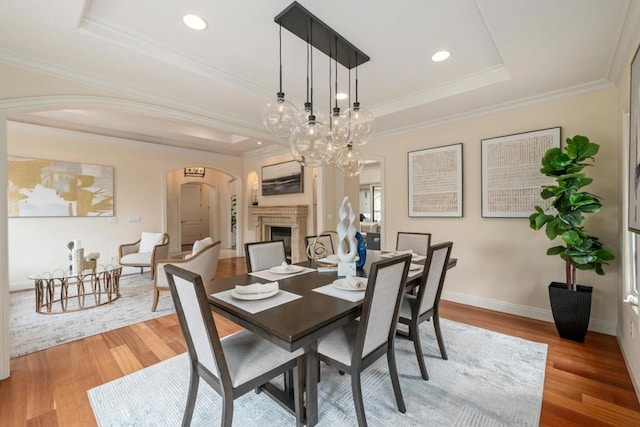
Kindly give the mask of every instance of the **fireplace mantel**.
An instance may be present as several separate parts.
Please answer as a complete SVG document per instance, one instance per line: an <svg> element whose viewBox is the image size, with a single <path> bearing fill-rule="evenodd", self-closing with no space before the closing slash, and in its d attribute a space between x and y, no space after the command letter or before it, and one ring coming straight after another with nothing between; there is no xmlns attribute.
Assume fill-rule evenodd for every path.
<svg viewBox="0 0 640 427"><path fill-rule="evenodd" d="M307 226L308 206L304 205L293 205L291 206L250 206L249 211L252 215L255 233L256 241L266 241L270 239L270 227L274 226L279 227L291 227L291 242L292 262L294 263L302 261L306 259L306 248L304 242L304 238L307 232Z"/></svg>

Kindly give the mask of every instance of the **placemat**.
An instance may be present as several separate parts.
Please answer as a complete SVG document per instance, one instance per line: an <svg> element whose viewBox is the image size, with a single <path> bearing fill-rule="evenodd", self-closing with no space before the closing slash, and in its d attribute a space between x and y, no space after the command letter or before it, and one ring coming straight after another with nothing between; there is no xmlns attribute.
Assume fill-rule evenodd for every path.
<svg viewBox="0 0 640 427"><path fill-rule="evenodd" d="M259 300L239 300L232 297L230 293L234 290L228 290L212 294L210 295L235 306L252 314L254 314L300 298L301 296L287 291L281 290L275 296Z"/></svg>
<svg viewBox="0 0 640 427"><path fill-rule="evenodd" d="M328 284L317 288L314 288L313 291L327 295L346 300L353 302L361 301L364 297L365 293L364 291L351 291L340 289L336 287L332 284Z"/></svg>
<svg viewBox="0 0 640 427"><path fill-rule="evenodd" d="M299 275L306 274L317 270L307 267L302 267L302 270L298 272L289 274L285 274L273 273L268 270L263 270L255 272L249 273L247 274L257 277L270 281L276 281Z"/></svg>

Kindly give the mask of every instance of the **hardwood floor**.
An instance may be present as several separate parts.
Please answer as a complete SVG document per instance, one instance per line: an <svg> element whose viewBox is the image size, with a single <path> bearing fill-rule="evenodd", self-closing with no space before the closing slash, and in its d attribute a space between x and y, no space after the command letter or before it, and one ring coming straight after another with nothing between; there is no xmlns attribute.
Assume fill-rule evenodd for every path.
<svg viewBox="0 0 640 427"><path fill-rule="evenodd" d="M91 426L96 424L87 396L87 390L186 351L176 315L169 315L16 358L11 360L11 377L0 382L0 426ZM585 343L581 344L559 339L553 324L443 301L441 305L442 317L534 341L548 344L548 353L541 419L541 426L640 426L640 406L615 337L589 332ZM219 261L217 278L227 277L247 271L243 258L226 258ZM226 319L215 317L222 335L234 332L239 328Z"/></svg>

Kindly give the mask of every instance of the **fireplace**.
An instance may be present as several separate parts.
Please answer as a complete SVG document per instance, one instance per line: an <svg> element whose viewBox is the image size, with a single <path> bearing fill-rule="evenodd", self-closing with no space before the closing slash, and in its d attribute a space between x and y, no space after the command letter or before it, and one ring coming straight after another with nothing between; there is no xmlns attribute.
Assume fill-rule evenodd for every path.
<svg viewBox="0 0 640 427"><path fill-rule="evenodd" d="M285 252L288 260L292 259L291 258L291 227L270 226L270 240L284 240Z"/></svg>
<svg viewBox="0 0 640 427"><path fill-rule="evenodd" d="M256 241L267 241L277 238L272 235L273 228L288 228L290 234L289 238L290 242L291 258L292 263L300 262L306 260L306 248L304 243L304 239L307 233L307 223L308 207L305 205L295 205L293 206L250 206L249 211L252 216L253 220ZM281 239L286 241L285 236L280 236Z"/></svg>

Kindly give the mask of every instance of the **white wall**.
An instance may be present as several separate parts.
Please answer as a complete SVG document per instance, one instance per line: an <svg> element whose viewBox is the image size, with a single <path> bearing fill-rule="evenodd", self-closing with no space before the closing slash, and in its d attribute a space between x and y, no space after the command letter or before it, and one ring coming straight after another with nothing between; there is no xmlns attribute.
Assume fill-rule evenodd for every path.
<svg viewBox="0 0 640 427"><path fill-rule="evenodd" d="M590 216L586 223L587 230L598 237L618 255L618 218L620 198L618 168L620 149L616 89L598 92L506 111L369 142L364 148L367 153L377 154L386 158L386 170L383 185L389 191L385 192L386 217L383 232L386 242L394 242L397 231L423 231L432 233L434 242L453 241L453 257L458 258L458 266L449 272L444 298L474 305L551 321L547 285L552 281L560 281L564 278L563 263L559 258L546 256L546 249L553 245L542 232L531 231L527 218L481 218L480 148L482 139L534 130L560 126L563 139L582 133L601 145L595 166L586 171L596 180L588 189L603 197L604 208L601 212ZM407 151L453 144L463 142L464 218L409 218L407 209ZM620 280L616 262L604 268L607 273L603 278L592 272L579 272L579 283L594 285L591 329L614 334L617 317L618 284Z"/></svg>
<svg viewBox="0 0 640 427"><path fill-rule="evenodd" d="M116 223L109 223L107 218L95 217L39 218L9 218L9 278L11 289L22 287L32 287L33 283L27 279L28 275L64 267L68 264L66 244L73 239L80 239L87 251L100 251L102 264L109 262L110 256L115 256L121 243L132 242L138 239L142 231L167 231L166 216L166 176L169 172L196 164L225 172L230 175L242 176L241 161L229 157L189 150L184 150L84 134L10 123L8 131L8 153L12 156L28 157L61 160L114 166L114 198ZM128 216L141 216L141 222L127 222Z"/></svg>

